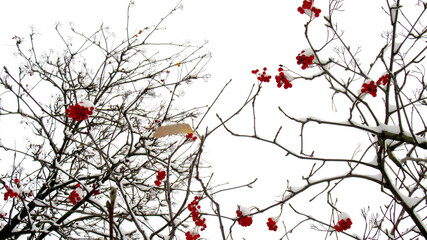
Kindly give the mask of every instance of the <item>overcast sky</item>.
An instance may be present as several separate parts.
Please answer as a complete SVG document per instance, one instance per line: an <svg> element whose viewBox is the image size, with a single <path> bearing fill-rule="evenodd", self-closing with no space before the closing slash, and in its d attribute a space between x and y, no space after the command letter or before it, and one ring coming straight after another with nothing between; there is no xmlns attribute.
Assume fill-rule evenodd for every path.
<svg viewBox="0 0 427 240"><path fill-rule="evenodd" d="M171 41L188 40L195 44L201 44L207 39L206 51L211 51L213 57L206 70L213 76L207 84L198 91L200 99L204 96L213 97L228 79L235 80L227 93L228 98L220 103L223 108L237 106L243 100L243 96L237 93L245 93L256 80L250 71L257 68L268 67L274 75L279 64L284 64L302 73L300 67L296 63L295 58L300 51L307 47L303 34L303 26L307 19L296 11L303 1L271 0L235 0L182 0L183 11L178 11L163 24L168 28L165 36ZM20 1L4 1L0 10L0 55L0 66L10 64L14 47L13 35L27 38L31 25L40 35L39 47L47 49L58 37L54 30L55 23L60 22L66 27L71 21L76 29L88 34L98 29L101 24L111 27L111 31L116 33L119 40L125 33L127 1L107 0L77 0L71 1L49 0L22 0ZM295 161L291 164L283 164L284 154L266 145L241 139L237 142L230 137L225 136L221 139L214 139L207 151L207 160L211 161L217 171L218 183L222 180L241 184L263 176L259 181L265 191L245 191L232 198L227 196L229 205L224 207L225 211L234 211L237 204L251 206L273 203L274 197L279 195L285 190L287 178L299 178L308 171L307 165L303 165ZM335 17L342 17L341 27L346 29L348 43L364 46L366 55L370 60L377 53L369 50L368 45L377 43L387 21L379 7L379 1L345 1L345 13L340 13ZM283 103L293 114L314 115L330 112L332 103L326 98L322 100L313 98L320 87L319 83L295 82L292 89L285 90L267 86L265 92L270 97L261 99L266 105L266 114L276 109L278 104ZM131 30L136 32L143 27L153 25L172 8L177 4L177 0L162 0L150 1L135 0L135 5L130 11ZM237 227L233 232L238 236L242 235L248 239L261 239L251 231ZM255 222L252 230L258 229L265 233L265 219L255 217ZM313 35L324 30L323 15L313 25ZM343 195L340 200L350 207L353 195ZM334 138L312 144L338 144L339 138ZM342 151L348 158L357 145L351 145L350 152ZM351 214L359 216L359 208L347 210ZM360 15L378 16L365 21ZM273 239L275 233L269 232L265 239ZM316 4L325 13L328 6ZM281 120L277 113L272 120L276 122ZM362 224L355 222L354 228L361 228ZM327 130L319 133L323 136L330 134ZM337 146L337 155L343 149ZM271 216L277 215L277 211L272 211ZM323 5L329 1L317 1ZM370 200L366 199L365 206L369 205ZM376 24L372 24L372 19L377 19ZM276 131L266 126L267 131ZM207 234L214 229L208 227ZM284 216L282 220L291 221ZM344 132L340 137L346 137ZM306 238L308 233L302 233Z"/></svg>

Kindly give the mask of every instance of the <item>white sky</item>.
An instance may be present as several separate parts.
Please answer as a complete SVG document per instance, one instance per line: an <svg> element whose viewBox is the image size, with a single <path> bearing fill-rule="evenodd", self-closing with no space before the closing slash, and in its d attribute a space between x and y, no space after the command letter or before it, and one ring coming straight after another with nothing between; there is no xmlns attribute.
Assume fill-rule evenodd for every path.
<svg viewBox="0 0 427 240"><path fill-rule="evenodd" d="M211 100L226 81L232 78L234 82L226 94L227 98L221 102L221 108L215 110L224 114L236 108L245 98L239 93L245 93L256 80L250 71L257 68L268 67L273 78L280 63L302 73L295 60L296 55L307 46L303 34L303 25L308 17L297 12L297 8L303 1L271 0L214 0L183 0L184 11L179 11L164 23L168 29L166 39L171 41L187 39L198 45L209 39L206 49L212 52L213 58L207 66L207 72L213 76L206 85L198 85L199 96L192 92L188 97L205 100ZM127 1L107 0L77 0L71 1L49 0L22 0L20 1L3 1L0 10L0 66L10 64L14 59L11 55L14 50L13 36L17 35L25 38L30 31L29 25L33 25L40 34L39 47L46 49L58 40L54 27L55 22L61 22L65 26L72 21L76 29L88 33L96 31L102 22L120 37L125 33ZM300 161L284 164L284 153L263 144L224 135L220 138L214 138L207 150L207 160L212 162L216 170L217 182L231 182L236 185L248 182L258 177L259 184L255 190L247 191L239 191L236 195L219 198L227 201L228 206L223 206L222 211L233 215L237 204L263 207L273 202L286 188L286 178L300 180L302 175L308 173L309 167L302 165ZM277 89L273 84L265 87L264 96L259 99L265 103L265 114L275 111L279 103L292 113L299 116L328 113L332 117L330 97L312 98L324 86L317 82L294 82L292 90ZM386 18L379 8L379 1L345 1L345 13L336 14L344 20L340 24L345 30L350 44L363 45L377 43L381 32L387 22ZM145 26L154 24L176 4L176 0L135 0L136 6L131 9L131 25L130 30L136 32ZM339 197L340 209L348 208L347 212L354 218L354 226L350 232L362 229L360 208L352 207L356 198L360 207L366 207L372 203L372 196L351 194L363 183L355 181L352 185L342 185L342 191L349 193ZM235 227L233 232L238 239L275 239L281 236L283 228L277 234L266 230L266 218L278 215L278 210L273 210L264 215L255 217L253 226L247 228ZM322 141L314 141L312 145L337 144L336 153L346 157L350 157L358 143L352 142L346 149L338 144L349 134L341 131L341 136ZM313 27L323 30L323 13L327 11L326 5L328 1L317 1L316 5L324 11ZM266 134L273 134L281 118L280 114L271 116L274 128L265 127ZM216 229L209 226L209 222L214 220L208 220L208 228L201 236L209 239L219 239L211 236ZM370 51L365 45L365 54L370 60L378 53ZM304 239L299 237L309 237L309 230L290 239ZM323 137L332 135L330 129L324 132L317 132ZM300 205L295 201L294 206L301 210L306 210L307 206ZM284 214L281 218L287 223L293 221ZM376 16L366 21L359 15ZM313 215L321 213L320 209L313 209ZM373 18L378 19L377 24L372 24Z"/></svg>

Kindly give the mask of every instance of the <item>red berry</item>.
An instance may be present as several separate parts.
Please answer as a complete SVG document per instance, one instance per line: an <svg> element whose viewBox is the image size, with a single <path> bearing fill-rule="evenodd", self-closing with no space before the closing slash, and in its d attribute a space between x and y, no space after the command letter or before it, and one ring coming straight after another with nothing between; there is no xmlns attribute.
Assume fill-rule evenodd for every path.
<svg viewBox="0 0 427 240"><path fill-rule="evenodd" d="M275 222L272 218L268 218L267 227L268 225L269 230L276 231L277 231L278 227L276 224L276 220Z"/></svg>
<svg viewBox="0 0 427 240"><path fill-rule="evenodd" d="M252 218L253 217L247 216L243 216L242 212L239 210L237 210L236 213L237 213L237 217L241 219L238 219L238 224L244 227L247 227L251 225L253 221Z"/></svg>
<svg viewBox="0 0 427 240"><path fill-rule="evenodd" d="M297 9L301 14L304 14L305 12L305 10L312 11L310 12L314 13L315 17L319 17L321 10L312 6L313 4L313 0L304 0L302 6Z"/></svg>
<svg viewBox="0 0 427 240"><path fill-rule="evenodd" d="M195 225L201 227L201 231L205 230L206 226L207 227L205 218L201 218L200 213L200 211L199 213L201 206L200 208L199 201L197 200L201 199L197 196L195 196L193 201L189 204L188 205L188 209L191 213L192 217L192 219L195 223Z"/></svg>
<svg viewBox="0 0 427 240"><path fill-rule="evenodd" d="M387 75L382 76L377 80L376 84L379 85L383 84L384 86L387 85L387 84L389 80L389 74L385 74Z"/></svg>
<svg viewBox="0 0 427 240"><path fill-rule="evenodd" d="M306 9L310 9L313 3L312 0L304 0L302 7L302 8Z"/></svg>
<svg viewBox="0 0 427 240"><path fill-rule="evenodd" d="M65 111L68 117L73 119L77 121L81 121L87 119L88 119L88 115L92 115L93 113L94 107L90 107L90 109L86 107L82 106L77 103L77 104L69 106Z"/></svg>
<svg viewBox="0 0 427 240"><path fill-rule="evenodd" d="M186 136L187 139L192 138L193 134L194 133L188 133Z"/></svg>
<svg viewBox="0 0 427 240"><path fill-rule="evenodd" d="M186 135L186 139L189 140L193 141L197 140L197 136L193 136L195 135L192 133L190 133Z"/></svg>
<svg viewBox="0 0 427 240"><path fill-rule="evenodd" d="M307 56L303 53L306 51L302 51L296 58L297 60L297 64L300 65L302 64L302 68L303 70L307 68L309 65L313 64L314 59L314 55L308 56Z"/></svg>
<svg viewBox="0 0 427 240"><path fill-rule="evenodd" d="M193 234L189 232L191 231L189 231L185 233L186 239L187 240L197 240L200 236L199 234L191 235Z"/></svg>
<svg viewBox="0 0 427 240"><path fill-rule="evenodd" d="M257 74L257 79L262 82L269 82L271 78L271 76L267 75L266 70L268 69L265 67L264 66L263 71L261 74L258 74L258 68L257 70L253 70L252 72L253 74Z"/></svg>
<svg viewBox="0 0 427 240"><path fill-rule="evenodd" d="M156 182L154 182L156 186L160 186L161 184L161 182L164 178L165 180L166 174L166 172L164 171L157 171L157 180L154 181Z"/></svg>
<svg viewBox="0 0 427 240"><path fill-rule="evenodd" d="M288 79L286 77L285 73L283 72L283 68L279 68L279 75L276 75L275 78L277 85L278 88L281 88L282 86L283 85L285 89L293 87L292 86L292 85Z"/></svg>
<svg viewBox="0 0 427 240"><path fill-rule="evenodd" d="M333 227L335 228L337 232L341 232L343 231L351 228L352 222L350 218L346 218L348 219L341 219L338 223L338 224Z"/></svg>
<svg viewBox="0 0 427 240"><path fill-rule="evenodd" d="M365 83L363 83L361 92L363 93L367 92L373 96L374 97L376 97L377 91L377 87L374 82L375 81L371 81L369 84Z"/></svg>
<svg viewBox="0 0 427 240"><path fill-rule="evenodd" d="M166 175L166 172L164 171L157 171L157 175L158 173L157 178L158 180L162 180L165 179Z"/></svg>
<svg viewBox="0 0 427 240"><path fill-rule="evenodd" d="M314 7L312 7L311 10L315 15L315 17L319 17L321 12L321 10Z"/></svg>
<svg viewBox="0 0 427 240"><path fill-rule="evenodd" d="M156 182L154 182L156 186L160 186L161 185L161 181L157 180L154 181Z"/></svg>

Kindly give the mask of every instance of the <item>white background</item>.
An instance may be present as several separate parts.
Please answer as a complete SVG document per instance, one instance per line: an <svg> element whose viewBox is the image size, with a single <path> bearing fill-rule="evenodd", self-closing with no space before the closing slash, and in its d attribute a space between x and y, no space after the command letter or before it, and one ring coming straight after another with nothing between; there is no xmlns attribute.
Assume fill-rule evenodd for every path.
<svg viewBox="0 0 427 240"><path fill-rule="evenodd" d="M275 0L254 1L208 0L183 0L183 9L166 20L167 31L157 36L166 41L179 41L188 40L197 45L209 40L206 49L212 52L212 59L205 70L213 77L206 83L197 85L187 95L189 102L198 101L205 104L213 99L221 88L230 78L234 81L225 93L225 97L214 110L225 117L240 106L252 84L256 83L256 79L251 73L252 69L267 67L274 79L278 64L283 64L300 73L314 74L316 69L302 71L295 58L299 52L307 47L303 32L308 17L296 11L303 1ZM230 182L232 186L243 184L258 178L254 189L247 189L218 197L224 204L221 209L225 215L233 216L237 205L264 207L275 202L286 188L286 179L298 185L302 175L307 174L311 165L298 160L288 158L276 148L254 141L232 138L223 131L208 141L205 159L213 165L217 183ZM21 0L17 1L3 1L0 11L0 65L16 66L16 59L11 55L14 51L14 34L26 39L32 25L39 35L37 45L41 51L61 46L54 28L56 22L60 22L66 27L71 21L77 30L90 34L102 24L110 27L120 40L125 34L127 1L100 0L46 1ZM292 90L277 89L274 83L264 87L264 95L259 99L263 106L259 113L270 121L264 126L265 136L273 136L284 116L274 113L279 105L296 116L315 116L344 117L331 111L331 103L329 95L317 96L326 87L320 81L311 82L294 81ZM376 56L381 32L389 27L386 16L379 7L384 1L344 1L345 12L336 14L335 19L339 19L341 28L346 30L345 37L349 44L363 47L363 55L370 61ZM370 188L361 180L342 184L338 207L351 215L354 223L350 233L364 230L359 208L371 205L379 196L367 194ZM130 31L135 33L140 29L157 23L160 18L176 5L177 1L166 0L146 1L136 0L130 14ZM318 150L323 145L336 146L333 156L350 157L357 146L357 135L351 135L354 141L347 141L351 133L335 132L331 129L319 130L312 144ZM277 216L280 211L276 209L254 218L254 224L249 228L235 227L233 232L238 239L278 239L284 231L281 224L278 232L267 231L266 220L269 216ZM312 26L312 37L319 36L319 41L324 40L323 13L327 12L327 1L318 0L315 5L323 11L321 15ZM293 205L299 209L316 216L327 215L322 218L327 221L330 213L317 209L315 204L308 206L300 203L297 198ZM217 239L218 232L213 223L216 219L208 219L208 229L201 234L208 239ZM291 239L306 239L310 237L310 226L306 224ZM280 219L286 221L288 230L297 219L287 217L290 211L286 210ZM250 130L243 120L232 125L238 129ZM286 129L294 138L298 147L298 129ZM217 121L213 116L207 124L215 125ZM299 199L312 197L312 195L302 195ZM379 187L374 186L372 190L379 191ZM326 201L323 196L319 201ZM346 111L338 106L338 110Z"/></svg>

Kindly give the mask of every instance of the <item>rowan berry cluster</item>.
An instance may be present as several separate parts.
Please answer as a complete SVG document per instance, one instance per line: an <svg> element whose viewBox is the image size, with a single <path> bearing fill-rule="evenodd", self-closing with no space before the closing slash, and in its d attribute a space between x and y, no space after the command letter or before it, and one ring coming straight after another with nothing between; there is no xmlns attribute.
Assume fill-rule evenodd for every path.
<svg viewBox="0 0 427 240"><path fill-rule="evenodd" d="M268 218L267 227L268 225L269 230L273 231L277 231L278 228L277 223L274 219L273 221L273 218Z"/></svg>
<svg viewBox="0 0 427 240"><path fill-rule="evenodd" d="M5 201L8 200L9 197L12 198L16 197L17 198L19 194L16 190L16 189L9 188L6 184L5 188L8 190L6 191L8 192L4 193L4 199Z"/></svg>
<svg viewBox="0 0 427 240"><path fill-rule="evenodd" d="M313 2L312 0L304 0L303 3L302 8L305 9L311 9Z"/></svg>
<svg viewBox="0 0 427 240"><path fill-rule="evenodd" d="M296 57L297 63L298 65L302 65L301 69L302 68L304 70L310 65L312 65L314 60L314 55L307 56L305 50L304 50Z"/></svg>
<svg viewBox="0 0 427 240"><path fill-rule="evenodd" d="M165 179L166 175L166 172L164 171L157 171L157 180L154 181L156 182L154 182L156 186L160 186L161 185L161 181Z"/></svg>
<svg viewBox="0 0 427 240"><path fill-rule="evenodd" d="M269 82L271 78L271 76L266 74L266 72L267 68L265 67L264 66L263 71L260 75L258 69L254 70L252 70L252 74L256 74L257 75L257 79L262 82Z"/></svg>
<svg viewBox="0 0 427 240"><path fill-rule="evenodd" d="M81 187L80 184L76 184L76 189L72 191L73 192L69 195L68 199L73 203L71 204L76 205L77 203L78 202L82 200L83 192L83 190L79 187Z"/></svg>
<svg viewBox="0 0 427 240"><path fill-rule="evenodd" d="M88 117L88 116L93 114L94 107L93 104L88 101L83 101L78 103L77 103L74 105L69 106L65 111L69 119L70 118L71 118L77 121L81 121L89 118Z"/></svg>
<svg viewBox="0 0 427 240"><path fill-rule="evenodd" d="M194 235L189 231L188 230L185 234L186 238L186 240L197 240L200 236L200 234L196 233Z"/></svg>
<svg viewBox="0 0 427 240"><path fill-rule="evenodd" d="M376 82L377 85L381 85L381 84L385 86L385 84L386 86L389 80L389 74L385 74L385 75L380 77Z"/></svg>
<svg viewBox="0 0 427 240"><path fill-rule="evenodd" d="M288 75L287 77L284 71L283 73L283 68L280 67L278 70L279 71L279 75L276 75L275 78L277 83L277 87L280 88L282 87L283 84L284 89L287 89L292 87L292 82L291 84L288 78L290 77Z"/></svg>
<svg viewBox="0 0 427 240"><path fill-rule="evenodd" d="M206 218L201 218L200 215L200 208L201 208L199 204L200 197L196 196L195 196L193 201L189 204L188 205L188 209L191 213L192 217L192 219L195 223L196 226L201 227L200 231L204 231L207 226L206 223Z"/></svg>
<svg viewBox="0 0 427 240"><path fill-rule="evenodd" d="M370 81L369 85L368 83L363 83L362 87L361 92L362 93L368 92L370 94L374 97L376 97L377 93L377 86L374 81Z"/></svg>
<svg viewBox="0 0 427 240"><path fill-rule="evenodd" d="M197 140L197 135L196 137L193 133L189 133L185 136L187 140L193 141Z"/></svg>
<svg viewBox="0 0 427 240"><path fill-rule="evenodd" d="M298 7L297 11L303 14L305 13L310 16L314 13L315 18L316 17L319 17L321 12L321 10L315 7L313 7L313 4L314 0L304 0L302 6Z"/></svg>
<svg viewBox="0 0 427 240"><path fill-rule="evenodd" d="M8 200L9 196L11 198L17 198L19 194L19 190L16 188L12 188L7 185L5 185L5 187L7 191L8 192L4 193L4 199L5 201ZM19 179L14 179L14 182L17 186L19 182Z"/></svg>
<svg viewBox="0 0 427 240"><path fill-rule="evenodd" d="M321 10L315 7L312 7L311 10L315 15L315 17L319 17L321 12Z"/></svg>
<svg viewBox="0 0 427 240"><path fill-rule="evenodd" d="M283 68L281 67L278 69L279 73L279 74L275 76L275 78L277 85L278 88L284 87L284 89L287 89L292 87L292 85L290 81L293 79L292 76L289 75L285 73ZM269 74L268 76L266 72L267 68L265 67L263 68L263 72L262 74L258 74L259 70L257 69L252 71L253 74L257 74L258 75L257 79L262 82L269 82L271 77Z"/></svg>
<svg viewBox="0 0 427 240"><path fill-rule="evenodd" d="M350 228L352 224L352 222L350 218L346 218L348 219L341 219L338 223L338 225L335 225L334 228L335 228L337 232L341 232L345 230L350 229Z"/></svg>
<svg viewBox="0 0 427 240"><path fill-rule="evenodd" d="M385 74L385 75L380 77L376 82L376 83L373 81L368 82L370 83L363 83L361 91L361 93L365 93L367 92L373 96L374 97L376 97L377 93L377 86L380 86L381 84L385 86L388 83L389 79L389 74Z"/></svg>
<svg viewBox="0 0 427 240"><path fill-rule="evenodd" d="M236 211L238 219L238 224L244 227L247 227L251 225L253 221L251 216L246 216L246 215L241 212L243 211L237 210Z"/></svg>

